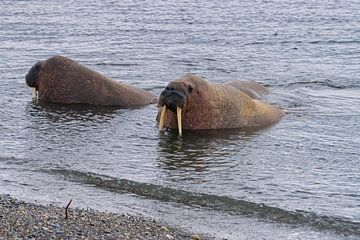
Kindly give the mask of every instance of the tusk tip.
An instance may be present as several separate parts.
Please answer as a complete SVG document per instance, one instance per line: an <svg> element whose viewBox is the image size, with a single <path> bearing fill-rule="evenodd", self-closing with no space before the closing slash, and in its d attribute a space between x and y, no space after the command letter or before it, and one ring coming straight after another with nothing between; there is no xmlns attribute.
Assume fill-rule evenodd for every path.
<svg viewBox="0 0 360 240"><path fill-rule="evenodd" d="M165 105L161 108L159 123L159 130L162 131L163 129L166 118L166 111L167 109Z"/></svg>
<svg viewBox="0 0 360 240"><path fill-rule="evenodd" d="M177 115L178 131L180 136L182 136L182 109L178 107L177 108Z"/></svg>

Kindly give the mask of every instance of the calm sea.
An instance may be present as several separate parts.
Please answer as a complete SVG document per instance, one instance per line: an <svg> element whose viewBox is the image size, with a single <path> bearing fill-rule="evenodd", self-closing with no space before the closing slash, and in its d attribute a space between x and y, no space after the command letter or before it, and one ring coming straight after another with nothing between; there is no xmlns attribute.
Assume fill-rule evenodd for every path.
<svg viewBox="0 0 360 240"><path fill-rule="evenodd" d="M360 2L355 0L289 1L282 0L208 1L147 0L141 1L53 1L24 1L0 1L0 192L26 201L63 206L72 198L74 207L93 208L105 211L141 214L199 233L206 233L222 239L360 239ZM277 125L251 132L242 130L185 132L181 139L174 130L159 134L155 119L158 108L154 105L132 110L115 108L48 104L33 102L24 77L34 63L60 53L108 76L159 94L169 81L188 73L195 73L206 78L211 82L223 82L235 79L254 79L267 86L272 91L266 100L286 110L287 114Z"/></svg>

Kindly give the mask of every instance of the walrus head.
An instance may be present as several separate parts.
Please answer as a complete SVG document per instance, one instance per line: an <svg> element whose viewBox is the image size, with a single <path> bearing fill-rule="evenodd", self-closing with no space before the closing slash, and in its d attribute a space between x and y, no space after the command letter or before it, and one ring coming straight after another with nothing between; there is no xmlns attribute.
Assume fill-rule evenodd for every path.
<svg viewBox="0 0 360 240"><path fill-rule="evenodd" d="M161 93L158 102L158 107L161 109L159 114L159 127L160 131L163 130L164 124L166 120L166 113L168 109L177 115L177 122L179 134L181 137L182 133L182 115L188 112L191 107L191 102L196 102L199 96L198 84L201 78L191 74L188 74L178 80L173 81L169 83L166 87Z"/></svg>
<svg viewBox="0 0 360 240"><path fill-rule="evenodd" d="M38 62L32 66L32 67L26 75L25 77L27 85L30 87L35 88L37 91L38 85L37 79L43 62L41 61L40 61Z"/></svg>

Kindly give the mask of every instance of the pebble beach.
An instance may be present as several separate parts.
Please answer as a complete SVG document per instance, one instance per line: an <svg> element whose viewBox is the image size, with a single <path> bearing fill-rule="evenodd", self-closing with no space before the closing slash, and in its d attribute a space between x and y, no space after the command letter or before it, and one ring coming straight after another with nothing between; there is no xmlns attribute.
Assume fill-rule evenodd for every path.
<svg viewBox="0 0 360 240"><path fill-rule="evenodd" d="M125 214L118 214L101 212L90 209L79 209L70 207L65 211L66 205L63 208L51 205L45 206L28 203L11 198L9 195L0 195L0 239L140 239L159 239L170 240L181 239L194 240L205 239L204 237L196 234L188 233L184 231L141 216L133 216ZM68 216L66 220L66 211Z"/></svg>

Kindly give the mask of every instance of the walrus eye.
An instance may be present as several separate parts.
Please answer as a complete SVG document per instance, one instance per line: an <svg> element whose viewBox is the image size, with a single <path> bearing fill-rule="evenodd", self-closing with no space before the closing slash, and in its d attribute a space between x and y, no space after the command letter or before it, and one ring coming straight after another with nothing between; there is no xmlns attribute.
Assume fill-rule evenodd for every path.
<svg viewBox="0 0 360 240"><path fill-rule="evenodd" d="M193 88L192 86L188 86L188 90L190 94L191 92L192 94Z"/></svg>

